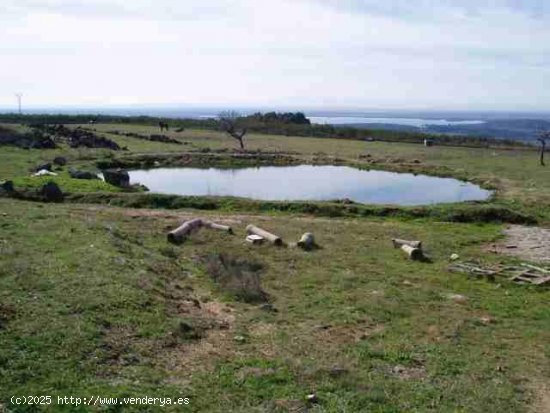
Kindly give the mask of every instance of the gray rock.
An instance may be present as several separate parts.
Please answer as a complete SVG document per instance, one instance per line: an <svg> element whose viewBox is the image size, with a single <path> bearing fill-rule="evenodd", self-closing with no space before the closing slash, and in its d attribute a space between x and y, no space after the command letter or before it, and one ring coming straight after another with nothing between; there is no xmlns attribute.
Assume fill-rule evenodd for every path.
<svg viewBox="0 0 550 413"><path fill-rule="evenodd" d="M72 169L70 169L69 172L71 178L76 179L87 179L89 180L94 179L99 179L99 177L94 173L86 171L80 171Z"/></svg>
<svg viewBox="0 0 550 413"><path fill-rule="evenodd" d="M113 170L115 169L103 170L103 175L106 182L110 184L118 187L125 188L129 187L130 178L128 172L124 170L119 169Z"/></svg>
<svg viewBox="0 0 550 413"><path fill-rule="evenodd" d="M67 159L64 157L60 156L53 158L53 162L54 164L59 166L63 166L67 164Z"/></svg>
<svg viewBox="0 0 550 413"><path fill-rule="evenodd" d="M34 170L36 172L43 170L52 171L52 164L50 163L44 163L46 164L42 164L36 167Z"/></svg>
<svg viewBox="0 0 550 413"><path fill-rule="evenodd" d="M40 192L45 202L63 202L64 198L64 194L56 183L51 181L42 186Z"/></svg>

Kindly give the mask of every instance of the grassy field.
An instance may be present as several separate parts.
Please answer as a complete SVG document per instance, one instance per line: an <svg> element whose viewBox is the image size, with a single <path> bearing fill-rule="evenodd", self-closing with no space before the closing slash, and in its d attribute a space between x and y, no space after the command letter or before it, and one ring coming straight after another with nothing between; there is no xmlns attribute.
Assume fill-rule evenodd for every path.
<svg viewBox="0 0 550 413"><path fill-rule="evenodd" d="M456 223L430 218L367 217L326 218L292 211L260 213L245 203L238 211L216 210L127 208L94 204L48 204L0 198L0 412L78 411L317 412L546 412L550 402L550 290L516 285L502 278L493 282L447 271L450 254L485 264L518 262L515 258L487 253L485 246L501 238L502 225L490 223ZM319 139L251 135L247 141L249 150L290 154L306 160L322 157L386 168L407 168L416 165L439 174L471 178L499 189L493 202L536 216L544 226L550 221L550 173L536 163L535 151L503 151ZM152 134L158 130L140 126L93 125L130 150L115 157L149 153L202 153L234 148L234 142L219 133L193 130L169 134L187 145L162 144L106 133L115 130ZM62 153L71 166L93 169L97 160L113 158L106 150L30 150L2 147L0 151L0 178L13 180L20 186L37 187L27 170ZM13 395L101 397L190 397L189 406L58 406L26 406L9 403ZM280 234L286 242L295 242L304 231L313 232L321 248L308 252L295 248L249 245L244 241L245 227L252 222ZM179 247L166 243L166 232L188 217L202 216L233 226L235 235L203 229ZM422 239L430 262L412 262L391 246L391 237ZM221 255L237 262L229 284L213 280L211 265ZM56 179L67 192L114 191L109 187L86 187L67 177L65 169ZM318 403L306 403L307 394L315 393Z"/></svg>

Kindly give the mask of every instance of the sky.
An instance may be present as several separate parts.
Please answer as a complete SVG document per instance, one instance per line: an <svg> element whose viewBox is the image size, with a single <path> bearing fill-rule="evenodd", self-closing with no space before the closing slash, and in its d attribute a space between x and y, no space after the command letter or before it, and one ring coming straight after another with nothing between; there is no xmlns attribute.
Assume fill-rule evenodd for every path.
<svg viewBox="0 0 550 413"><path fill-rule="evenodd" d="M243 107L247 106L280 107L448 110L550 110L550 94L545 86L550 85L550 0L184 0L0 0L0 107L16 107L15 93L22 93L24 107L142 105L163 105Z"/></svg>

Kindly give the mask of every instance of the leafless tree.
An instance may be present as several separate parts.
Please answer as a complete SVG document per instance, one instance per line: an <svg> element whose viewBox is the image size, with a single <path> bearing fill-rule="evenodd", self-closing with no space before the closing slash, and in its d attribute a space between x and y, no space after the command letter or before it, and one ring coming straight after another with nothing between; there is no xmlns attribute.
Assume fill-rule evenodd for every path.
<svg viewBox="0 0 550 413"><path fill-rule="evenodd" d="M550 131L543 131L538 133L537 139L540 143L540 165L545 167L544 156L547 141L550 139Z"/></svg>
<svg viewBox="0 0 550 413"><path fill-rule="evenodd" d="M230 136L238 141L240 146L241 150L245 150L243 139L247 132L247 128L239 128L239 120L241 116L238 112L234 111L225 111L218 115L221 130L225 132Z"/></svg>

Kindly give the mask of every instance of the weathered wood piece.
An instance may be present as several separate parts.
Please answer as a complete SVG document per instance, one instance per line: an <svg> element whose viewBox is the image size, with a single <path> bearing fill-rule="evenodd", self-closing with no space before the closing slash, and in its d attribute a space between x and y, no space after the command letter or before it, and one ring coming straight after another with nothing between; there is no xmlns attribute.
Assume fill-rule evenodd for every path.
<svg viewBox="0 0 550 413"><path fill-rule="evenodd" d="M177 244L182 243L193 231L198 229L203 226L203 221L199 218L190 220L183 223L182 225L168 233L167 238L169 242Z"/></svg>
<svg viewBox="0 0 550 413"><path fill-rule="evenodd" d="M407 244L405 244L401 246L401 250L405 252L409 257L410 259L415 260L419 260L423 258L423 254L421 249L419 248L415 248Z"/></svg>
<svg viewBox="0 0 550 413"><path fill-rule="evenodd" d="M301 238L297 243L297 245L303 249L308 250L310 250L315 247L315 242L314 235L308 232L303 234Z"/></svg>
<svg viewBox="0 0 550 413"><path fill-rule="evenodd" d="M490 280L494 280L496 275L501 276L506 276L509 280L519 284L530 284L540 286L550 284L550 270L542 267L540 267L525 263L519 265L504 265L494 266L491 268L482 268L479 264L470 262L465 262L461 263L454 263L447 268L452 271L462 272L481 277L485 276Z"/></svg>
<svg viewBox="0 0 550 413"><path fill-rule="evenodd" d="M250 234L258 235L264 238L273 244L279 246L283 245L283 241L280 237L265 230L250 224L246 228L247 233Z"/></svg>
<svg viewBox="0 0 550 413"><path fill-rule="evenodd" d="M407 245L414 248L421 249L422 247L422 242L417 240L407 240L394 238L392 241L394 248L400 248L404 245Z"/></svg>
<svg viewBox="0 0 550 413"><path fill-rule="evenodd" d="M529 268L533 270L547 274L550 274L550 270L529 264L525 263L520 264L524 267Z"/></svg>
<svg viewBox="0 0 550 413"><path fill-rule="evenodd" d="M204 226L208 228L224 231L230 233L228 234L233 234L233 231L231 227L229 226L216 223L209 221L203 221Z"/></svg>

